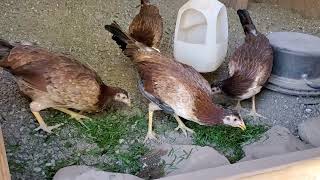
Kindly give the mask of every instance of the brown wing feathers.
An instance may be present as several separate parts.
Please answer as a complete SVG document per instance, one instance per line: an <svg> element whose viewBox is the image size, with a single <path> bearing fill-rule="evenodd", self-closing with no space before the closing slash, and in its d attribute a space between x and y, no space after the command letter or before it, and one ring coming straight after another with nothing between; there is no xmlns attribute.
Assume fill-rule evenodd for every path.
<svg viewBox="0 0 320 180"><path fill-rule="evenodd" d="M237 48L233 54L230 58L229 64L230 76L229 78L211 86L213 87L218 86L227 95L238 98L247 93L250 89L259 88L258 86L262 86L267 80L271 73L273 57L272 53L272 49L267 38L264 35L257 31L247 10L238 10L237 12L244 31L246 35L246 38L244 44Z"/></svg>
<svg viewBox="0 0 320 180"><path fill-rule="evenodd" d="M33 86L32 87L45 92L47 91L47 80L45 76L45 75L47 72L47 66L51 63L50 60L44 59L45 60L41 60L29 63L16 68L17 69L12 69L11 72L13 74L17 77L22 79L29 84Z"/></svg>
<svg viewBox="0 0 320 180"><path fill-rule="evenodd" d="M163 32L163 21L158 8L155 6L150 4L148 0L141 0L141 6L139 14L136 15L130 24L129 28L129 32L130 36L139 42L149 47L153 47L157 48L160 44Z"/></svg>

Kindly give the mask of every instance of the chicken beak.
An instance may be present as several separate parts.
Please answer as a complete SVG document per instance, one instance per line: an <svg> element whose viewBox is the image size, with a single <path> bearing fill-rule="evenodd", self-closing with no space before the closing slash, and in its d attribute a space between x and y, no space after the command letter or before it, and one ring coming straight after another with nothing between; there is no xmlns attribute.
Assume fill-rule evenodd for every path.
<svg viewBox="0 0 320 180"><path fill-rule="evenodd" d="M243 130L244 132L246 129L246 125L243 123L239 125L239 128Z"/></svg>
<svg viewBox="0 0 320 180"><path fill-rule="evenodd" d="M129 102L126 102L126 104L128 107L132 107L131 101L127 101Z"/></svg>

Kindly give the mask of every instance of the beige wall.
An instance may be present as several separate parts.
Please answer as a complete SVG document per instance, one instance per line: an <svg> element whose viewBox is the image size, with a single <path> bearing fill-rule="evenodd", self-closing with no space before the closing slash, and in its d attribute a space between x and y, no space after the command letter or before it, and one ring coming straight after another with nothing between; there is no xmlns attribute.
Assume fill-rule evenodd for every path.
<svg viewBox="0 0 320 180"><path fill-rule="evenodd" d="M266 2L279 5L282 7L291 9L297 11L303 15L303 16L307 17L320 18L320 0L249 0L252 2Z"/></svg>
<svg viewBox="0 0 320 180"><path fill-rule="evenodd" d="M315 148L307 150L295 152L282 155L279 155L266 158L232 164L233 165L222 166L215 168L201 170L195 172L161 178L161 180L228 180L245 180L249 179L254 180L284 180L288 179L293 180L305 180L316 179L316 177L320 179L320 148Z"/></svg>

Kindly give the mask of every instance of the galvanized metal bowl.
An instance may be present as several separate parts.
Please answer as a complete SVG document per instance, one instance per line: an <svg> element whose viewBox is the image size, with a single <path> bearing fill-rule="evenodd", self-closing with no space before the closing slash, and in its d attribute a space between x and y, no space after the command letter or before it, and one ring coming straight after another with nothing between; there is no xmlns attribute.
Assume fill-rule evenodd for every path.
<svg viewBox="0 0 320 180"><path fill-rule="evenodd" d="M271 77L269 79L269 83L265 86L269 89L283 93L293 95L311 96L320 95L320 38L311 35L293 32L275 32L271 33L267 36L273 48L274 52L274 61L272 73Z"/></svg>

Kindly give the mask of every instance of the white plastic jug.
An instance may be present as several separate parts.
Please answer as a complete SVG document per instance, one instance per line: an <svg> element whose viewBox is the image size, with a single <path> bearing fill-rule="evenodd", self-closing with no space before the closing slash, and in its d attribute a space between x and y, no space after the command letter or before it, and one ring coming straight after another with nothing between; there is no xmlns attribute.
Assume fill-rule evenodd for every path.
<svg viewBox="0 0 320 180"><path fill-rule="evenodd" d="M203 73L215 71L222 63L226 57L228 45L228 20L226 7L220 2L216 0L190 0L179 9L176 23L174 39L174 56L177 61L187 64L193 67L198 71Z"/></svg>

